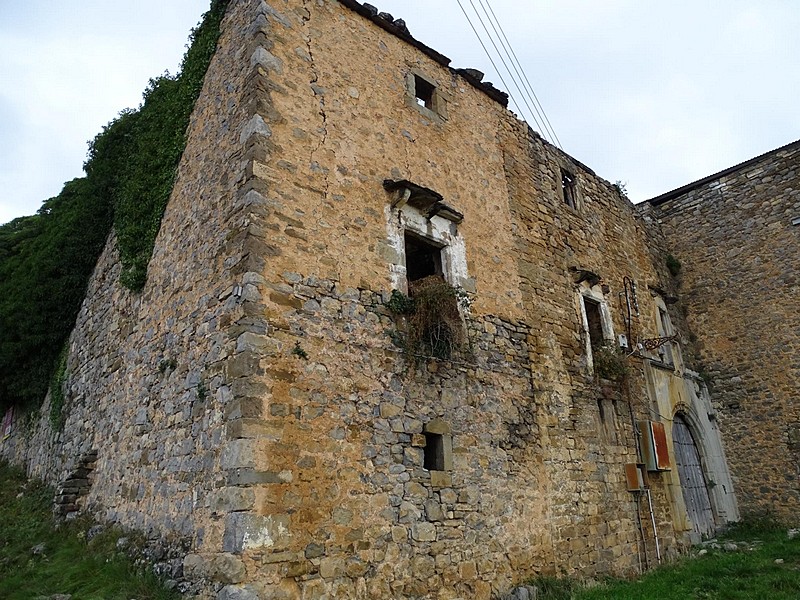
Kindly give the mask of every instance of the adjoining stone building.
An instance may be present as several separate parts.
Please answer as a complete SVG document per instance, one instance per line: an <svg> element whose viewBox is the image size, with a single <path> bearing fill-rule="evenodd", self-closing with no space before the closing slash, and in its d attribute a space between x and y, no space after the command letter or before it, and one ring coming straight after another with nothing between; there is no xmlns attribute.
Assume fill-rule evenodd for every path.
<svg viewBox="0 0 800 600"><path fill-rule="evenodd" d="M739 517L735 492L749 509L777 498L788 512L797 493L796 479L778 486L797 443L790 398L798 364L789 362L779 385L755 379L759 339L739 358L706 329L710 265L686 234L716 222L693 198L707 183L636 208L615 187L541 138L506 109L506 95L411 37L404 24L355 1L241 0L230 4L218 46L189 127L187 144L142 293L134 295L118 285L119 263L112 235L97 267L70 341L64 429L54 433L46 416L26 428L17 422L1 453L59 486L58 506L64 514L80 509L173 543L176 568L219 598L493 598L538 573L636 573ZM448 357L402 348L410 326L391 301L431 273L462 291L457 321L463 337ZM742 453L745 414L755 418L770 401L782 406L783 453L764 492L749 497L759 476ZM791 277L795 229L781 230L781 276ZM752 224L775 234L797 202L789 191L772 220ZM760 396L736 414L727 385ZM783 341L797 345L796 318L788 308L783 318L796 327ZM671 253L684 265L677 277L666 267ZM711 394L698 371L701 360L712 380ZM735 481L729 473L722 440L731 456ZM785 150L786 170L797 156Z"/></svg>
<svg viewBox="0 0 800 600"><path fill-rule="evenodd" d="M800 261L800 140L650 200L649 218L657 220L666 245L681 262L679 293L686 313L688 329L696 336L698 366L709 380L713 413L720 425L743 515L776 515L786 519L796 519L800 500L798 477L800 466L800 358L800 318L794 305L799 291L798 268Z"/></svg>

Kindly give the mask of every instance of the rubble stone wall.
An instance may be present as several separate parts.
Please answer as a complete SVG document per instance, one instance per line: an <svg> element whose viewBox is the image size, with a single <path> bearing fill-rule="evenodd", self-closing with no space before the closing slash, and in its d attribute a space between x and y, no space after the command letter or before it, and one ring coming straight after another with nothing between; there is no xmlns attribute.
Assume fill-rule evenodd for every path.
<svg viewBox="0 0 800 600"><path fill-rule="evenodd" d="M191 127L173 195L165 215L142 295L120 289L113 236L99 263L71 339L66 424L54 433L45 417L3 445L2 452L58 485L91 461L88 493L74 501L110 520L180 542L184 575L220 598L492 598L539 573L629 574L656 563L656 535L663 554L675 553L684 539L685 520L676 519L675 482L667 472L651 474L656 530L652 529L643 495L627 492L623 465L640 461L635 421L671 419L653 412L643 366L657 355L617 356L629 369L624 383L601 379L589 339L584 296L601 305L604 338L614 348L624 332L632 352L638 340L658 336L654 290L668 287L662 266L654 262L645 226L619 190L537 136L502 106L491 92L342 3L310 0L232 1ZM411 356L402 350L403 320L387 308L393 285L406 271L402 236L391 234L410 222L385 180L409 182L440 195L464 219L430 220L459 244L458 282L472 303L463 313L466 343L451 359ZM448 448L444 469L424 468L429 434L441 435ZM418 76L437 88L436 100L425 108L410 94ZM562 169L576 178L574 207L563 200ZM681 363L663 375L684 385Z"/></svg>
<svg viewBox="0 0 800 600"><path fill-rule="evenodd" d="M794 306L798 291L797 264L800 253L800 227L792 222L800 216L800 146L796 142L723 175L706 181L652 207L653 217L658 220L669 247L681 264L680 287L690 328L696 334L700 366L710 382L711 396L723 434L743 514L774 514L788 519L797 514L800 491L798 476L800 409L796 400L800 371L797 353L800 343L800 318Z"/></svg>
<svg viewBox="0 0 800 600"><path fill-rule="evenodd" d="M256 17L252 6L234 2L223 23L223 33L188 128L187 144L149 266L146 286L139 295L119 286L120 267L114 234L110 237L91 280L71 338L65 389L64 426L54 432L46 401L39 419L15 424L13 437L3 443L2 454L28 467L29 474L41 477L60 488L91 457L97 456L88 479L89 487L74 506L61 505L62 513L86 507L104 519L170 540L183 549L204 545L214 529L210 515L222 484L220 457L226 430L223 413L235 394L222 375L227 362L234 362L241 351L230 330L244 321L245 303L242 294L233 294L235 285L244 290L246 277L234 270L246 253L243 240L230 234L247 222L245 187L247 168L245 91L250 71L247 33ZM182 555L174 571L180 575Z"/></svg>

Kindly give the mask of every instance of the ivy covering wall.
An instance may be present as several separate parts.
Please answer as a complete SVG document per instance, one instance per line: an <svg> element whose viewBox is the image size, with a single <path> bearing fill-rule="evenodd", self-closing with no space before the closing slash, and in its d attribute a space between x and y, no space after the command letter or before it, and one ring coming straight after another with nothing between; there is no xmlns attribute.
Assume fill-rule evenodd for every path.
<svg viewBox="0 0 800 600"><path fill-rule="evenodd" d="M35 215L19 218L0 226L0 410L12 405L24 408L36 407L44 397L80 307L90 276L113 225L117 235L122 266L121 283L135 292L143 288L155 240L174 182L176 170L185 146L187 125L218 39L221 21L229 0L212 0L210 8L192 34L178 75L165 74L150 81L138 110L125 110L91 142L84 176L67 183L59 195L46 201Z"/></svg>

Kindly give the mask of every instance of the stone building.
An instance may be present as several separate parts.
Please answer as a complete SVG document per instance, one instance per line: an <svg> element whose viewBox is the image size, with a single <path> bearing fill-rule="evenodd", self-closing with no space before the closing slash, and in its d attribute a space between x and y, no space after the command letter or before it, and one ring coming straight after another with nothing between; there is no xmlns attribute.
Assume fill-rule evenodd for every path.
<svg viewBox="0 0 800 600"><path fill-rule="evenodd" d="M800 463L800 404L797 397L800 386L800 320L793 304L798 292L798 267L800 251L800 140L650 200L648 215L658 221L666 244L681 263L679 292L687 317L687 326L697 338L698 364L709 381L714 413L721 428L742 513L753 515L776 514L786 519L796 519L800 500L798 470Z"/></svg>
<svg viewBox="0 0 800 600"><path fill-rule="evenodd" d="M776 300L789 284L797 230L785 226L797 206L794 190L770 204L769 215L750 196L747 182L766 193L792 185L792 149L634 208L620 190L544 140L507 110L505 94L480 80L480 73L450 68L448 59L411 37L403 23L352 0L232 1L188 131L187 145L142 292L134 295L118 285L119 263L112 235L96 269L71 338L63 430L54 432L47 417L15 425L1 453L58 486L58 511L86 510L171 544L172 569L208 598L498 598L534 574L635 574L739 517L735 492L746 506L764 506L775 497L788 512L796 501L797 480L780 480L797 450L791 405L797 361L767 363L755 336L747 352L731 353L728 327L737 314L768 324L795 321L781 344L797 345L796 317L788 308L772 321L746 302L749 282L711 260L694 238L694 231L715 236L722 254L732 237L703 199L727 186L738 199L725 201L731 230L750 236L747 222L726 203L737 202L770 244L778 238L786 252L774 258ZM431 344L413 345L413 315L401 315L405 295L432 274L456 289L443 353ZM768 484L744 452L747 419L775 429L763 447L777 453ZM721 338L705 330L712 325L706 309L723 305ZM711 300L718 280L730 284L730 296ZM763 410L780 408L782 422L767 423ZM671 253L684 266L676 276L667 267Z"/></svg>

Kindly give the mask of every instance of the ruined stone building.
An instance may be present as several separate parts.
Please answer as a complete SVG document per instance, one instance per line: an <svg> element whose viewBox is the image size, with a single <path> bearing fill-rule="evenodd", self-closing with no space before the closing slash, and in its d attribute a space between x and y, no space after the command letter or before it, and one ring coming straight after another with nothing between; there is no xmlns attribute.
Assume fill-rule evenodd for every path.
<svg viewBox="0 0 800 600"><path fill-rule="evenodd" d="M794 143L635 207L614 186L548 143L506 109L507 96L410 36L403 26L352 0L239 0L230 3L217 49L190 124L188 140L142 294L122 289L113 235L99 261L71 338L63 431L52 431L48 418L15 425L1 452L57 486L60 512L83 510L173 544L174 570L218 598L304 599L341 598L495 599L535 574L634 574L743 515L767 511L790 519L798 510L800 324L796 312L800 143ZM408 344L412 319L397 306L416 281L434 273L459 290L458 326L447 353Z"/></svg>

